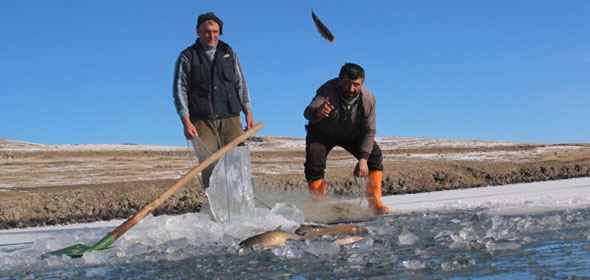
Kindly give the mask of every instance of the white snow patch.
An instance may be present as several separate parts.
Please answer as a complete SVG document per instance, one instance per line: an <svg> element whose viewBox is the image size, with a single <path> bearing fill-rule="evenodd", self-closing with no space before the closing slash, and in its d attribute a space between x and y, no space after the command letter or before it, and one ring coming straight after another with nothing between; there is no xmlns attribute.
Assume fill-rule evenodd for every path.
<svg viewBox="0 0 590 280"><path fill-rule="evenodd" d="M494 186L476 188L401 195L383 197L382 202L394 213L401 213L417 211L462 210L480 208L487 209L492 215L509 215L539 213L558 210L571 209L578 209L590 207L590 177L573 179Z"/></svg>

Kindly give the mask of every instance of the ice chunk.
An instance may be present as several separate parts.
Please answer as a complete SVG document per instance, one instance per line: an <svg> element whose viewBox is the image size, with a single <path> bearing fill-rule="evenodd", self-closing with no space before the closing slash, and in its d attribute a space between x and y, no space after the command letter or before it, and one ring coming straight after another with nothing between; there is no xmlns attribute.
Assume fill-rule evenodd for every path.
<svg viewBox="0 0 590 280"><path fill-rule="evenodd" d="M424 262L417 260L405 260L407 261L403 261L402 263L405 268L415 270L422 269L426 268L426 264Z"/></svg>
<svg viewBox="0 0 590 280"><path fill-rule="evenodd" d="M467 258L461 258L456 260L452 261L452 263L446 262L441 263L441 268L445 271L454 271L464 269L468 267L468 266L472 266L477 264L475 260Z"/></svg>
<svg viewBox="0 0 590 280"><path fill-rule="evenodd" d="M278 246L272 247L271 252L276 256L281 257L285 257L289 259L297 258L302 256L304 251L304 247L305 247L304 243L297 240L287 240L285 246Z"/></svg>
<svg viewBox="0 0 590 280"><path fill-rule="evenodd" d="M358 264L362 263L363 259L363 256L361 254L353 253L348 257L347 261L352 264Z"/></svg>
<svg viewBox="0 0 590 280"><path fill-rule="evenodd" d="M453 265L447 262L443 262L442 264L441 262L441 268L445 271L453 271L455 269Z"/></svg>
<svg viewBox="0 0 590 280"><path fill-rule="evenodd" d="M234 216L234 219L241 216L249 216L253 211L255 204L252 183L251 173L250 152L247 146L243 146L234 148L221 157L216 165L210 178L209 188L205 189L210 205L211 213L218 222L225 223L230 221Z"/></svg>
<svg viewBox="0 0 590 280"><path fill-rule="evenodd" d="M488 241L485 246L488 251L513 250L519 249L521 246L520 242L513 241L507 242L500 242Z"/></svg>
<svg viewBox="0 0 590 280"><path fill-rule="evenodd" d="M340 246L337 244L333 242L327 242L324 241L320 242L311 242L306 251L314 255L319 257L326 256L332 256L338 254L340 250Z"/></svg>
<svg viewBox="0 0 590 280"><path fill-rule="evenodd" d="M363 249L367 249L372 247L374 240L371 236L366 236L360 241L352 245L353 248Z"/></svg>
<svg viewBox="0 0 590 280"><path fill-rule="evenodd" d="M418 236L411 232L407 231L408 232L403 232L400 234L398 238L400 246L401 245L412 245L421 239Z"/></svg>
<svg viewBox="0 0 590 280"><path fill-rule="evenodd" d="M107 252L103 251L91 251L83 254L82 258L86 264L98 264L108 260L109 256Z"/></svg>
<svg viewBox="0 0 590 280"><path fill-rule="evenodd" d="M464 239L458 234L452 234L451 237L453 241L450 246L451 249L456 249L463 248L469 246L469 241L468 241Z"/></svg>
<svg viewBox="0 0 590 280"><path fill-rule="evenodd" d="M459 231L459 237L464 240L467 241L471 241L478 240L479 238L479 236L470 228L464 228Z"/></svg>
<svg viewBox="0 0 590 280"><path fill-rule="evenodd" d="M181 238L177 239L171 240L163 244L162 246L165 250L167 254L170 254L178 251L188 247L190 246L190 244L187 239L188 238Z"/></svg>
<svg viewBox="0 0 590 280"><path fill-rule="evenodd" d="M303 212L299 210L296 206L290 203L277 203L275 207L272 209L270 213L274 215L281 216L287 219L295 222L299 224L303 223L305 218Z"/></svg>
<svg viewBox="0 0 590 280"><path fill-rule="evenodd" d="M451 230L444 230L435 235L434 239L438 241L444 240L446 239L450 239L453 233Z"/></svg>

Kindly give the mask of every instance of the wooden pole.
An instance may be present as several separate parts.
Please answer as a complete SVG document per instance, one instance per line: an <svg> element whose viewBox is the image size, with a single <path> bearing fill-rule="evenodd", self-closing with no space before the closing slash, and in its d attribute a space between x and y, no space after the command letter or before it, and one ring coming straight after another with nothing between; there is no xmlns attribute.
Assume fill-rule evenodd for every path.
<svg viewBox="0 0 590 280"><path fill-rule="evenodd" d="M261 122L256 125L242 134L201 162L194 168L187 173L182 177L167 190L125 222L109 233L116 239L122 235L138 223L144 218L152 212L173 194L187 183L200 172L220 158L231 149L247 139L263 127L265 123Z"/></svg>

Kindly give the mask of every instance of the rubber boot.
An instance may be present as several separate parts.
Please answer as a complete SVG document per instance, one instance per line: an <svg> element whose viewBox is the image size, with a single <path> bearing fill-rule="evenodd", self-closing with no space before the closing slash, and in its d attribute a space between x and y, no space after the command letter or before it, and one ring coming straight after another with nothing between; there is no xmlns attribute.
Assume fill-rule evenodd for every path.
<svg viewBox="0 0 590 280"><path fill-rule="evenodd" d="M369 174L369 181L367 184L367 198L370 208L378 214L384 214L389 212L389 208L383 205L381 201L382 191L381 192L382 180L382 171L371 171Z"/></svg>
<svg viewBox="0 0 590 280"><path fill-rule="evenodd" d="M325 187L325 183L324 179L319 179L319 180L308 182L308 186L310 194L313 202L321 202L326 201L325 195L326 193Z"/></svg>

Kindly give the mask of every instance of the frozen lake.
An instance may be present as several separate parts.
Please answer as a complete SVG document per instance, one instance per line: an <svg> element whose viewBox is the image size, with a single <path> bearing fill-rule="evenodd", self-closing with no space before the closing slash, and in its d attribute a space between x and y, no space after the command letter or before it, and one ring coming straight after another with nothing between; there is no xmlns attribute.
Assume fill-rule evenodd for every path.
<svg viewBox="0 0 590 280"><path fill-rule="evenodd" d="M590 177L566 180L385 197L383 201L395 214L386 217L359 223L370 230L361 242L351 245L337 246L330 237L305 242L293 241L282 247L260 250L240 249L238 244L249 236L281 226L283 230L292 231L302 223L300 218L278 211L259 209L248 219L233 220L225 224L211 222L208 215L203 213L174 216L148 217L120 238L112 249L87 253L81 258L58 257L40 258L44 253L79 243L92 245L123 221L0 231L0 279L103 278L242 278L246 279L263 278L310 279L317 278L429 278L434 277L468 279L521 279L590 277Z"/></svg>

